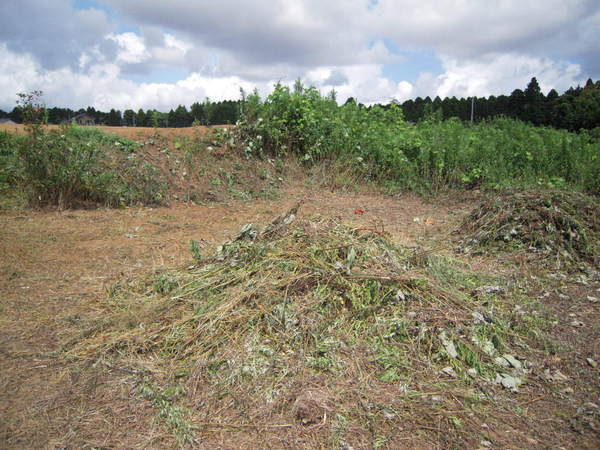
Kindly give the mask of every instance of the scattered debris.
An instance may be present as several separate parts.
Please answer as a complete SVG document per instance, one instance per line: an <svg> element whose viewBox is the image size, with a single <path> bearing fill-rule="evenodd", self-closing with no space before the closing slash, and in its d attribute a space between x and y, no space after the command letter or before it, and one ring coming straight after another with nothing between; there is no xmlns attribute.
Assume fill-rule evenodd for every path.
<svg viewBox="0 0 600 450"><path fill-rule="evenodd" d="M522 385L523 381L521 378L511 376L511 375L502 373L504 374L497 374L495 382L502 385L503 387L512 391L513 392L518 392L518 388Z"/></svg>
<svg viewBox="0 0 600 450"><path fill-rule="evenodd" d="M596 368L598 367L598 362L597 362L591 358L586 358L586 361L591 367Z"/></svg>
<svg viewBox="0 0 600 450"><path fill-rule="evenodd" d="M441 368L441 372L447 375L452 378L457 378L458 376L454 369L450 366L447 366L442 369Z"/></svg>
<svg viewBox="0 0 600 450"><path fill-rule="evenodd" d="M569 380L569 377L568 377L558 370L556 370L552 373L550 369L548 368L544 370L543 374L543 378L544 378L549 381L556 382L564 382Z"/></svg>
<svg viewBox="0 0 600 450"><path fill-rule="evenodd" d="M428 218L424 218L414 217L412 221L418 223L422 222L429 225L434 225L435 223L436 222L432 219Z"/></svg>
<svg viewBox="0 0 600 450"><path fill-rule="evenodd" d="M482 338L475 335L471 337L471 341L476 345L485 353L490 356L493 356L496 352L496 348L491 340L486 338Z"/></svg>
<svg viewBox="0 0 600 450"><path fill-rule="evenodd" d="M395 298L397 302L401 301L405 301L406 299L406 295L402 290L398 289L396 293L396 297Z"/></svg>
<svg viewBox="0 0 600 450"><path fill-rule="evenodd" d="M510 363L503 357L499 356L494 359L494 362L500 366L505 367L510 367Z"/></svg>
<svg viewBox="0 0 600 450"><path fill-rule="evenodd" d="M454 404L453 394L473 383L485 382L499 370L492 359L500 353L503 364L497 383L514 392L524 381L525 363L512 355L511 345L531 341L515 327L523 318L513 313L516 301L525 302L522 295L491 299L473 293L473 287L484 285L482 292L500 292L492 278L479 275L453 258L396 244L376 229L352 228L336 220L320 218L298 219L298 204L262 229L248 224L211 254L179 268L160 271L122 283L111 291L110 309L99 326L92 322L81 337L65 345L68 358L113 358L122 364L136 366L140 362L158 378L173 380L174 366L194 375L177 377L178 382L212 408L223 404L223 395L236 399L228 414L256 416L264 413L265 404L294 416L301 425L320 425L344 415L332 393L339 386L354 386L360 382L355 371L342 369L358 363L361 372L368 371L380 380L364 391L364 404L389 396L390 387L408 383L406 390L426 393L425 401ZM437 376L417 387L409 382L412 373L430 373L437 366L449 387L440 390Z"/></svg>
<svg viewBox="0 0 600 450"><path fill-rule="evenodd" d="M535 252L556 254L559 258L575 261L583 260L597 264L600 260L600 207L596 199L581 193L566 191L550 190L548 191L525 191L504 193L485 201L467 216L458 230L463 236L461 247L463 251L470 252L477 248L493 246L506 250L522 248Z"/></svg>
<svg viewBox="0 0 600 450"><path fill-rule="evenodd" d="M486 318L482 313L478 311L474 311L472 314L475 324L487 325L488 324L492 322Z"/></svg>
<svg viewBox="0 0 600 450"><path fill-rule="evenodd" d="M313 389L309 389L299 394L294 402L292 409L295 417L299 420L302 425L310 425L325 422L325 421L329 412L329 416L333 410L333 402L324 392Z"/></svg>
<svg viewBox="0 0 600 450"><path fill-rule="evenodd" d="M511 367L519 371L524 372L523 363L522 363L512 355L508 354L504 354L506 355L495 357L494 362L500 366L505 367Z"/></svg>
<svg viewBox="0 0 600 450"><path fill-rule="evenodd" d="M439 336L440 340L441 341L446 352L451 358L456 358L458 357L458 353L456 349L455 345L452 340L448 339L448 338L445 331L442 331Z"/></svg>
<svg viewBox="0 0 600 450"><path fill-rule="evenodd" d="M501 359L503 359L506 361L507 365L514 368L520 371L523 367L522 363L513 356L509 354L506 354L501 357ZM500 358L496 358L495 360L498 361Z"/></svg>
<svg viewBox="0 0 600 450"><path fill-rule="evenodd" d="M479 288L478 288L474 291L478 294L501 294L507 291L503 288L499 286L484 286Z"/></svg>

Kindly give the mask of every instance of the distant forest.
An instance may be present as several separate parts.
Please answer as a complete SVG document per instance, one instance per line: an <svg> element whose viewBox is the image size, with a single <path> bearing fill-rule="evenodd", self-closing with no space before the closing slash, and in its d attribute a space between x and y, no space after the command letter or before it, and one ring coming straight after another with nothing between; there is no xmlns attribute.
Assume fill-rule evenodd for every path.
<svg viewBox="0 0 600 450"><path fill-rule="evenodd" d="M474 120L478 121L497 116L504 116L517 119L537 125L550 126L575 131L582 129L592 129L600 126L600 80L595 83L589 78L584 87L571 88L560 95L553 88L546 96L542 93L535 76L529 83L525 90L516 89L509 95L492 96L485 98L474 97ZM435 114L440 115L444 119L455 117L465 121L470 120L471 110L471 98L458 99L453 97L443 99L426 97L413 100L408 100L401 104L406 120L416 122L428 115Z"/></svg>
<svg viewBox="0 0 600 450"><path fill-rule="evenodd" d="M600 80L594 83L590 78L584 87L573 87L560 95L553 88L546 96L542 93L536 78L532 78L525 90L516 89L509 95L482 97L475 97L473 101L474 120L478 121L497 116L507 116L537 125L549 126L575 131L600 127ZM239 117L241 100L214 102L207 99L203 102L193 103L189 109L181 105L167 113L154 110L135 110L129 109L123 111L112 109L108 112L98 111L91 107L75 111L68 108L47 108L47 122L51 124L65 123L77 115L86 113L94 119L95 123L112 126L167 127L187 127L193 124L212 125L235 124ZM412 122L417 122L428 116L435 116L444 119L455 117L465 121L470 120L472 99L451 97L431 99L429 96L424 98L419 97L400 103L406 120ZM22 118L21 108L17 106L10 113L0 109L0 119L7 118L21 124ZM354 98L349 98L346 102L355 102Z"/></svg>
<svg viewBox="0 0 600 450"><path fill-rule="evenodd" d="M201 103L193 103L189 109L181 105L167 113L151 109L145 111L141 108L137 112L131 109L123 111L112 109L108 112L99 111L92 107L76 110L55 107L46 108L48 124L60 124L68 122L73 118L82 114L86 114L93 118L94 124L112 126L147 127L187 127L193 124L214 125L235 124L239 117L240 101L229 100L218 102L213 102L208 99ZM0 110L0 119L7 118L17 123L22 123L22 109L17 105L10 113Z"/></svg>

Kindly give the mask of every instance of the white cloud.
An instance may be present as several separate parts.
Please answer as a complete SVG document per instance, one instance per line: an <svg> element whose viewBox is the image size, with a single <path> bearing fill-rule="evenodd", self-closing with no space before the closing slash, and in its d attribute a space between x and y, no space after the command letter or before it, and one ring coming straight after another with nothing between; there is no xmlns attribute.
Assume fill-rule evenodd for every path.
<svg viewBox="0 0 600 450"><path fill-rule="evenodd" d="M4 45L0 45L0 108L13 109L16 92L40 89L44 91L46 101L49 105L68 106L75 108L93 106L100 110L137 108L168 110L180 104L187 105L208 97L214 100L234 99L239 97L240 87L248 92L257 87L264 96L270 91L277 80L291 85L293 79L273 79L257 82L237 76L214 76L198 73L192 73L184 79L173 83L136 83L124 78L119 64L106 62L89 66L85 72L78 72L66 67L58 70L45 70L29 55L22 55L12 52ZM304 83L316 85L324 94L335 88L339 102L343 102L350 96L365 104L397 100L402 101L415 96L480 96L508 94L516 87L524 88L532 77L536 76L543 91L553 88L560 90L582 83L581 68L576 64L554 61L547 58L537 58L516 54L489 55L479 60L461 60L448 56L442 57L444 72L438 75L423 73L415 85L407 81L393 81L383 76L381 64L360 64L348 66L322 66L303 72Z"/></svg>
<svg viewBox="0 0 600 450"><path fill-rule="evenodd" d="M112 32L113 27L104 12L93 8L78 10L74 8L72 0L20 0L18 1L0 1L0 43L4 43L12 51L32 54L46 69L57 69L65 66L78 67L81 53L87 52L88 56L94 56L88 51L92 48L99 48L104 56L112 58L116 47L115 43L103 37Z"/></svg>
<svg viewBox="0 0 600 450"><path fill-rule="evenodd" d="M121 62L134 64L142 62L146 60L150 57L150 54L146 48L143 38L132 32L127 32L120 34L110 34L105 37L108 39L114 41L118 44L119 48L116 60L117 63Z"/></svg>
<svg viewBox="0 0 600 450"><path fill-rule="evenodd" d="M513 52L516 48L523 53L562 59L575 53L582 54L598 46L597 31L600 24L600 9L597 0L548 0L544 1L500 0L485 2L478 0L380 0L375 3L364 0L327 1L315 0L258 0L251 2L239 0L223 0L216 2L173 0L166 2L159 0L102 0L141 26L166 27L176 34L184 35L196 44L231 54L248 65L282 62L314 67L328 64L349 65L365 63L359 58L370 42L385 38L401 50L425 50L453 56L474 58L481 54Z"/></svg>
<svg viewBox="0 0 600 450"><path fill-rule="evenodd" d="M257 83L234 76L213 77L194 73L175 83L136 83L123 78L119 65L114 63L97 64L89 67L85 73L74 71L70 68L48 71L41 68L31 56L15 54L7 49L5 45L0 46L0 108L13 109L16 92L38 89L43 91L47 105L69 106L73 108L92 106L100 110L137 108L168 110L180 104L189 105L206 97L216 100L239 98L240 88L248 92L256 88L264 95L269 94L277 79ZM396 83L382 76L380 65L371 64L337 68L333 66L317 68L307 73L303 80L319 87L323 93L336 89L340 103L353 96L363 103L386 102L394 98L402 100L408 98L414 90L409 82ZM337 79L339 83L329 84L332 79ZM292 80L283 80L291 84Z"/></svg>
<svg viewBox="0 0 600 450"><path fill-rule="evenodd" d="M366 104L418 96L509 94L514 88L524 88L532 76L536 76L545 92L552 87L560 91L589 77L598 78L600 42L596 37L600 22L600 8L594 0L548 0L544 2L509 0L486 2L478 0L380 0L375 3L364 0L327 1L317 0L257 0L253 1L223 0L218 2L179 0L95 0L108 6L106 12L92 8L77 10L71 0L24 0L20 2L0 2L0 86L0 107L11 108L17 91L44 89L49 104L74 107L93 105L98 108L156 107L163 110L205 98L236 98L240 86L267 92L275 81L291 83L298 77L326 92L335 87L340 102L351 96ZM407 80L383 76L383 64L412 64L412 59L402 60L403 51L416 56L420 50L440 57L442 73L422 73ZM169 76L184 73L179 81L171 83L152 83L151 75ZM135 31L118 32L114 17ZM57 17L65 18L63 27L56 27Z"/></svg>
<svg viewBox="0 0 600 450"><path fill-rule="evenodd" d="M367 104L382 102L387 103L394 99L402 101L410 97L414 88L409 82L405 81L396 82L382 76L382 70L380 65L356 65L343 70L349 80L348 84L335 88L339 93L338 98L342 101L349 97L353 97L358 101Z"/></svg>
<svg viewBox="0 0 600 450"><path fill-rule="evenodd" d="M16 93L38 89L44 91L44 99L49 106L69 106L73 108L92 106L100 110L137 108L167 110L180 104L189 105L196 101L201 101L206 97L216 100L238 98L240 86L249 92L255 85L236 77L209 78L193 73L185 79L174 83L136 83L122 78L119 66L113 63L93 65L86 73L75 72L69 68L48 71L41 68L30 55L18 55L8 50L5 45L0 44L0 108L11 110L15 105ZM264 93L269 86L265 85L260 86Z"/></svg>
<svg viewBox="0 0 600 450"><path fill-rule="evenodd" d="M546 52L555 56L572 52L573 41L563 41L556 38L559 33L567 30L596 29L600 24L597 20L592 23L585 22L592 11L598 11L598 1L586 0L556 0L534 1L512 0L492 1L470 0L380 0L371 11L371 26L388 37L401 47L413 47L417 49L429 48L441 53L458 57L472 57L491 52L508 52L517 49L525 53L533 49L539 52L541 41Z"/></svg>
<svg viewBox="0 0 600 450"><path fill-rule="evenodd" d="M133 67L137 73L151 72L156 66L175 67L185 67L185 60L187 52L193 48L192 44L171 34L153 30L153 35L148 39L144 36L131 32L127 32L119 34L110 34L106 36L106 39L113 41L118 45L117 55L114 63L119 65L127 71ZM89 60L87 53L82 54L84 64ZM82 67L82 58L80 58L80 67Z"/></svg>
<svg viewBox="0 0 600 450"><path fill-rule="evenodd" d="M155 61L162 64L174 66L185 66L185 58L188 52L193 48L193 44L190 43L178 38L171 34L165 33L164 36L164 45L154 47L150 50Z"/></svg>
<svg viewBox="0 0 600 450"><path fill-rule="evenodd" d="M422 74L417 83L417 90L419 95L433 97L437 95L441 97L454 96L461 97L509 94L516 88L524 89L532 77L536 76L542 90L546 92L553 88L562 91L583 82L580 65L559 61L554 61L548 58L538 58L512 53L488 55L476 60L462 60L452 57L442 57L444 72L438 76L428 73Z"/></svg>

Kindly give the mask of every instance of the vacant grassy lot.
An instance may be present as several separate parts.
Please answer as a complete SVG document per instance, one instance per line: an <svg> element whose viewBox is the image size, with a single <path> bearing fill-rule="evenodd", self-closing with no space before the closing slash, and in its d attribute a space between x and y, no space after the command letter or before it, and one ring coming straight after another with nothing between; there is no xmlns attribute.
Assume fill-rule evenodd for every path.
<svg viewBox="0 0 600 450"><path fill-rule="evenodd" d="M288 161L283 168L270 161L251 162L230 158L216 147L194 160L195 178L182 174L192 166L181 163L186 147L202 129L114 129L108 131L143 143L144 157L156 162L172 187L168 206L80 210L28 209L17 201L5 202L0 215L0 448L10 448L420 448L597 448L600 443L600 369L600 279L594 266L517 246L513 249L465 251L464 236L455 233L469 213L491 195L476 191L445 194L429 199L410 194L388 195L372 187L301 168ZM195 343L178 335L181 311L196 311L202 299L171 292L169 280L191 273L206 260L220 270L226 270L209 256L224 242L235 238L246 223L265 226L299 200L304 200L298 215L303 224L333 220L343 228L326 229L332 239L348 239L356 248L354 253L336 241L329 246L320 242L319 228L305 250L328 267L316 281L316 292L299 285L311 323L298 322L309 331L303 349L267 340L271 336L288 336L276 328L301 326L291 322L252 322L260 341L238 341L240 330L229 326L228 318L216 323L235 344L206 355L185 353L189 348L204 348L200 330ZM342 284L361 276L351 266L362 264L361 235L392 243L407 252L407 262L400 275L408 287L385 304L350 301L333 311L317 293L330 288L330 274L339 271ZM385 290L392 267L378 261L379 288ZM506 373L523 381L516 390L495 380ZM301 235L291 235L285 247L290 273L298 260L288 245ZM281 248L268 242L264 255L280 255ZM254 284L269 283L271 273L259 272ZM254 312L273 307L265 300L252 306ZM339 320L320 325L318 319L337 315ZM486 353L486 338L500 351ZM497 343L487 330L493 330L503 342ZM472 341L472 330L481 331L477 342ZM146 328L154 343L143 341ZM343 267L328 258L342 258ZM233 314L251 307L244 303ZM240 292L227 290L228 299ZM322 309L310 309L320 301Z"/></svg>

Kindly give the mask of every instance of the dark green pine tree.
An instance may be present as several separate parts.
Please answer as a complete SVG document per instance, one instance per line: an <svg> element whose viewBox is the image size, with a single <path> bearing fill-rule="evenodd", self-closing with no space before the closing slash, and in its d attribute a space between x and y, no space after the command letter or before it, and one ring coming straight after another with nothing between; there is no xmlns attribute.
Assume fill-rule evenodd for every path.
<svg viewBox="0 0 600 450"><path fill-rule="evenodd" d="M200 102L196 102L191 105L190 110L190 114L192 118L192 122L202 123L204 112L203 106Z"/></svg>
<svg viewBox="0 0 600 450"><path fill-rule="evenodd" d="M523 120L523 115L525 100L525 96L524 92L520 89L515 89L511 94L509 98L507 113L508 116L511 117Z"/></svg>
<svg viewBox="0 0 600 450"><path fill-rule="evenodd" d="M524 99L522 107L521 118L523 120L531 123L535 125L541 125L544 121L544 106L545 98L538 83L537 79L533 77L524 92Z"/></svg>
<svg viewBox="0 0 600 450"><path fill-rule="evenodd" d="M168 118L169 120L169 127L185 127L191 125L191 117L187 110L185 106L180 105L174 110L170 110Z"/></svg>
<svg viewBox="0 0 600 450"><path fill-rule="evenodd" d="M575 120L575 124L574 128L577 130L582 129L591 129L600 126L600 83L594 84L590 78L580 93L574 100L573 104Z"/></svg>
<svg viewBox="0 0 600 450"><path fill-rule="evenodd" d="M144 127L149 126L148 122L147 121L147 116L143 109L141 108L140 108L137 113L137 119L136 126L140 127Z"/></svg>
<svg viewBox="0 0 600 450"><path fill-rule="evenodd" d="M111 109L106 118L106 125L113 126L121 126L122 124L122 120L121 113L119 110Z"/></svg>
<svg viewBox="0 0 600 450"><path fill-rule="evenodd" d="M15 106L11 112L9 114L9 118L13 121L17 123L22 123L23 119L23 109L19 106Z"/></svg>
<svg viewBox="0 0 600 450"><path fill-rule="evenodd" d="M134 111L130 109L128 109L124 111L123 116L123 125L128 127L135 126L137 117Z"/></svg>

